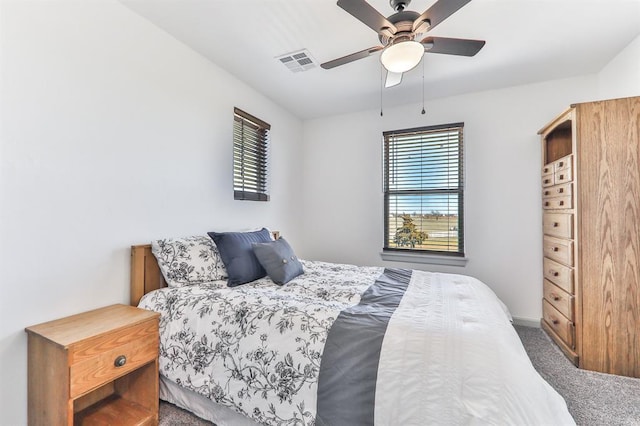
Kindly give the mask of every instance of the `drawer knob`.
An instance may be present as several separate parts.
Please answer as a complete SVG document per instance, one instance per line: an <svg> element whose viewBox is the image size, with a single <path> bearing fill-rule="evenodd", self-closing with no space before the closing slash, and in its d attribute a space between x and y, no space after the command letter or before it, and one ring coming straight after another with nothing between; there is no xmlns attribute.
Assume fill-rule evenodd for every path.
<svg viewBox="0 0 640 426"><path fill-rule="evenodd" d="M551 294L553 300L555 301L559 301L560 299L560 297L559 296L555 294Z"/></svg>
<svg viewBox="0 0 640 426"><path fill-rule="evenodd" d="M550 194L550 191L546 190L548 191L544 191L544 195L546 196Z"/></svg>
<svg viewBox="0 0 640 426"><path fill-rule="evenodd" d="M562 188L560 188L556 191L559 193L563 193L564 191L564 189Z"/></svg>
<svg viewBox="0 0 640 426"><path fill-rule="evenodd" d="M559 223L558 222L554 222L553 225L553 227L558 227L559 225Z"/></svg>
<svg viewBox="0 0 640 426"><path fill-rule="evenodd" d="M115 359L114 364L115 367L121 367L125 365L127 360L126 357L127 356L121 355Z"/></svg>
<svg viewBox="0 0 640 426"><path fill-rule="evenodd" d="M549 179L545 179L544 182L545 184L550 183L550 180Z"/></svg>
<svg viewBox="0 0 640 426"><path fill-rule="evenodd" d="M555 271L551 271L552 275L555 277L559 276L559 272Z"/></svg>
<svg viewBox="0 0 640 426"><path fill-rule="evenodd" d="M564 162L560 162L559 165L559 167L562 167L564 164Z"/></svg>
<svg viewBox="0 0 640 426"><path fill-rule="evenodd" d="M559 177L560 180L563 180L565 178L563 174L562 173Z"/></svg>
<svg viewBox="0 0 640 426"><path fill-rule="evenodd" d="M549 206L549 202L547 202L549 201L545 202L545 206Z"/></svg>
<svg viewBox="0 0 640 426"><path fill-rule="evenodd" d="M557 247L553 247L552 250L554 252L558 252L559 248Z"/></svg>
<svg viewBox="0 0 640 426"><path fill-rule="evenodd" d="M564 204L564 201L560 201L559 204L561 206L565 205Z"/></svg>
<svg viewBox="0 0 640 426"><path fill-rule="evenodd" d="M552 318L552 322L554 325L558 325L559 323L559 321L558 320L554 318L553 320Z"/></svg>

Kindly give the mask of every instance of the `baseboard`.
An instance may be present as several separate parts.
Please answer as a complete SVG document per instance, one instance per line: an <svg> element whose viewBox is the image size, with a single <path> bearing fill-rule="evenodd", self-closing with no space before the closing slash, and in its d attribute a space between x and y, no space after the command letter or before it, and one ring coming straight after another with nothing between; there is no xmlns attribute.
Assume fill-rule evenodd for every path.
<svg viewBox="0 0 640 426"><path fill-rule="evenodd" d="M516 325L530 327L536 328L540 328L540 319L523 318L519 317L513 317L513 323Z"/></svg>

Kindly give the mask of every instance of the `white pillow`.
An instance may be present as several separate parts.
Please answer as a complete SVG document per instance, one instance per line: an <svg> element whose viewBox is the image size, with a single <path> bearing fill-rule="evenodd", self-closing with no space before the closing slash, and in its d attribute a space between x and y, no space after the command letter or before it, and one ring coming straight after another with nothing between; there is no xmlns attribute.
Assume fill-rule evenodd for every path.
<svg viewBox="0 0 640 426"><path fill-rule="evenodd" d="M227 273L217 248L210 237L206 235L156 240L152 242L152 252L156 258L161 271L169 287L178 287L208 283L227 278Z"/></svg>

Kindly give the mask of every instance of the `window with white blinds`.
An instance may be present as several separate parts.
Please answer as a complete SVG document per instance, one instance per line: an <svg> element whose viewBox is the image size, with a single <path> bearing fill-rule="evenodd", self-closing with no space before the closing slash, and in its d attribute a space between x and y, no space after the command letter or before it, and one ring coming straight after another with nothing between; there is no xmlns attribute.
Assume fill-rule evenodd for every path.
<svg viewBox="0 0 640 426"><path fill-rule="evenodd" d="M237 108L234 108L233 151L234 195L235 200L269 201L269 197L267 185L268 171L268 150L270 125L263 121Z"/></svg>
<svg viewBox="0 0 640 426"><path fill-rule="evenodd" d="M411 252L464 256L463 187L463 123L450 124L384 132L384 225L384 251Z"/></svg>

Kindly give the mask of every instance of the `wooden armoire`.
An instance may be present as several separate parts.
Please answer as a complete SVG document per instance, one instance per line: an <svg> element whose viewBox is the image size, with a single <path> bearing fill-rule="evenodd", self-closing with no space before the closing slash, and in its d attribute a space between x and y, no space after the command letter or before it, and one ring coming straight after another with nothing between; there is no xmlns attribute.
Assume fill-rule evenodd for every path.
<svg viewBox="0 0 640 426"><path fill-rule="evenodd" d="M640 97L575 104L539 131L542 141L543 271L543 310L542 327L575 365L585 369L640 378Z"/></svg>

